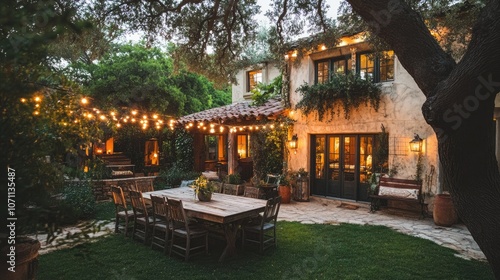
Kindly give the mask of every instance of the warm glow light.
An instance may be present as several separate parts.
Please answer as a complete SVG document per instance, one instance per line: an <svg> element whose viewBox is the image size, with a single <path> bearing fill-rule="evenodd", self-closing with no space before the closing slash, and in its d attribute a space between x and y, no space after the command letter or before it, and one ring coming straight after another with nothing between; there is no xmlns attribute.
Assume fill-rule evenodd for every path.
<svg viewBox="0 0 500 280"><path fill-rule="evenodd" d="M298 54L297 51L294 51L291 56L294 58L296 58Z"/></svg>
<svg viewBox="0 0 500 280"><path fill-rule="evenodd" d="M81 103L84 105L88 104L88 99L85 97L84 96L81 100Z"/></svg>
<svg viewBox="0 0 500 280"><path fill-rule="evenodd" d="M122 124L118 123L115 125L119 128L122 126L120 125Z"/></svg>
<svg viewBox="0 0 500 280"><path fill-rule="evenodd" d="M133 114L131 115L135 115L133 116L137 115L137 111L135 110L134 109L131 113Z"/></svg>
<svg viewBox="0 0 500 280"><path fill-rule="evenodd" d="M320 45L319 49L322 51L327 49L325 45L323 44L321 45Z"/></svg>
<svg viewBox="0 0 500 280"><path fill-rule="evenodd" d="M34 114L35 115L39 115L39 111L34 111L33 115Z"/></svg>
<svg viewBox="0 0 500 280"><path fill-rule="evenodd" d="M134 118L132 118L131 121L134 122L137 120Z"/></svg>
<svg viewBox="0 0 500 280"><path fill-rule="evenodd" d="M100 119L103 120L107 119L106 118L104 115L100 115Z"/></svg>
<svg viewBox="0 0 500 280"><path fill-rule="evenodd" d="M117 114L115 112L111 112L110 114L111 116L115 116Z"/></svg>
<svg viewBox="0 0 500 280"><path fill-rule="evenodd" d="M158 119L158 115L156 114L154 114L153 117L154 119Z"/></svg>
<svg viewBox="0 0 500 280"><path fill-rule="evenodd" d="M23 104L24 103L27 101L25 98L21 98L20 100Z"/></svg>
<svg viewBox="0 0 500 280"><path fill-rule="evenodd" d="M143 115L143 119L147 119L147 115Z"/></svg>
<svg viewBox="0 0 500 280"><path fill-rule="evenodd" d="M41 98L37 96L36 95L35 100L36 102L40 102L41 100Z"/></svg>
<svg viewBox="0 0 500 280"><path fill-rule="evenodd" d="M220 132L222 133L224 131L224 127L221 126L219 129Z"/></svg>
<svg viewBox="0 0 500 280"><path fill-rule="evenodd" d="M210 133L215 133L215 129L213 128L211 128L210 131Z"/></svg>

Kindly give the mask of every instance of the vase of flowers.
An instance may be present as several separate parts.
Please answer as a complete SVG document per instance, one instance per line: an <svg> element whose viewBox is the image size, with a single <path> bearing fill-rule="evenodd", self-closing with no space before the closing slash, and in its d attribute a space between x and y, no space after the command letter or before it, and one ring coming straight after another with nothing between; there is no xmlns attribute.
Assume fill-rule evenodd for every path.
<svg viewBox="0 0 500 280"><path fill-rule="evenodd" d="M212 197L212 193L216 190L216 186L211 182L204 176L202 175L195 180L193 184L193 188L195 189L195 193L199 201L206 202L210 201Z"/></svg>

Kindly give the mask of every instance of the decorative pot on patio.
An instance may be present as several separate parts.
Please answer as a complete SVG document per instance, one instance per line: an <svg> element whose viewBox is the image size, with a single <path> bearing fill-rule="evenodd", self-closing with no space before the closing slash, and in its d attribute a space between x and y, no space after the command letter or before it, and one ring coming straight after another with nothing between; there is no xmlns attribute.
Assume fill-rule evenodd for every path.
<svg viewBox="0 0 500 280"><path fill-rule="evenodd" d="M448 194L437 194L434 201L433 217L435 225L449 227L456 223L458 219L455 209L452 202L451 196Z"/></svg>
<svg viewBox="0 0 500 280"><path fill-rule="evenodd" d="M37 240L25 237L21 237L16 240L16 245L10 245L5 242L0 251L1 251L3 257L0 259L8 258L0 266L1 270L0 275L0 279L27 280L36 279L36 273L37 275L39 249L41 245L39 241ZM16 249L14 251L10 250L12 246ZM16 272L12 272L9 268L11 268ZM13 264L16 268L12 268Z"/></svg>
<svg viewBox="0 0 500 280"><path fill-rule="evenodd" d="M295 180L294 185L293 199L296 201L305 202L309 201L309 178L307 177L299 177Z"/></svg>
<svg viewBox="0 0 500 280"><path fill-rule="evenodd" d="M290 203L291 199L291 186L287 185L280 185L278 188L279 195L281 196L281 203L285 203L286 204Z"/></svg>
<svg viewBox="0 0 500 280"><path fill-rule="evenodd" d="M198 192L197 196L199 200L199 201L206 202L211 201L212 195L211 191L210 193L208 193Z"/></svg>

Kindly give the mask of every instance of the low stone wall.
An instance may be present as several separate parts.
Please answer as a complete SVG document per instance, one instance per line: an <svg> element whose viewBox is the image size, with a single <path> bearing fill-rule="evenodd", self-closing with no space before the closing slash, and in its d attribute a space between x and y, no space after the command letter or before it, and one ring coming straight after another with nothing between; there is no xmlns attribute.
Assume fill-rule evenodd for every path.
<svg viewBox="0 0 500 280"><path fill-rule="evenodd" d="M135 187L137 181L154 181L157 176L143 176L141 177L120 178L114 179L106 179L93 181L93 193L96 201L108 200L112 199L111 192L111 185L120 186L125 190L128 191L132 186Z"/></svg>

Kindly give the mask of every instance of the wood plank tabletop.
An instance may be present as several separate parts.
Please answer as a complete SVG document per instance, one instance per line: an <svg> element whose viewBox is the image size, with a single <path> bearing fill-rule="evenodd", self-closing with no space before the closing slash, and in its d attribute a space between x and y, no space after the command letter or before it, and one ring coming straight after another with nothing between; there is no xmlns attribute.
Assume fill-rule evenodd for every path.
<svg viewBox="0 0 500 280"><path fill-rule="evenodd" d="M189 216L213 222L224 224L233 222L244 218L253 216L264 211L266 204L266 200L257 199L218 193L213 193L211 201L207 202L202 202L195 198L195 194L194 189L187 187L175 188L150 192L144 192L143 196L146 200L150 200L151 195L167 197L182 200L184 208Z"/></svg>

